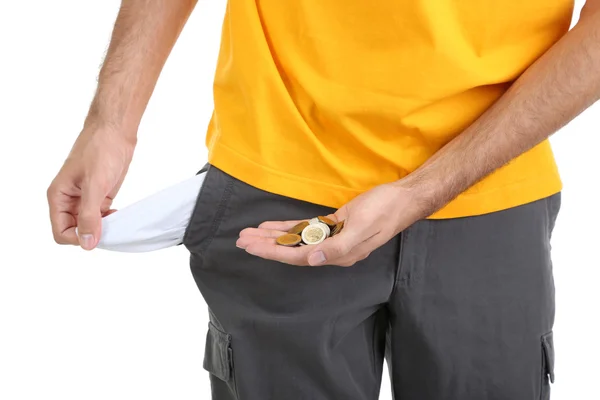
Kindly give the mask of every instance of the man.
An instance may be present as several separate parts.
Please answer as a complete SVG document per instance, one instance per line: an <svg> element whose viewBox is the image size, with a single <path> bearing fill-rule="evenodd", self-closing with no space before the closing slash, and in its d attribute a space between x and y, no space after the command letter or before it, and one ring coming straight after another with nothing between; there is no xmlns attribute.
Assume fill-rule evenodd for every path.
<svg viewBox="0 0 600 400"><path fill-rule="evenodd" d="M588 0L577 25L569 32L573 0L441 1L229 0L214 88L215 109L207 137L210 166L183 241L191 254L191 271L211 311L204 366L211 374L213 400L311 399L372 400L378 398L384 353L389 365L394 397L403 400L547 399L553 375L554 291L549 241L560 204L561 183L547 138L600 97L600 0ZM160 71L196 1L192 0L123 0L91 110L72 152L48 190L55 241L93 249L98 241L102 221L126 174L136 141L137 128ZM319 244L292 248L276 245L275 239L297 222L321 215L346 223L341 233Z"/></svg>

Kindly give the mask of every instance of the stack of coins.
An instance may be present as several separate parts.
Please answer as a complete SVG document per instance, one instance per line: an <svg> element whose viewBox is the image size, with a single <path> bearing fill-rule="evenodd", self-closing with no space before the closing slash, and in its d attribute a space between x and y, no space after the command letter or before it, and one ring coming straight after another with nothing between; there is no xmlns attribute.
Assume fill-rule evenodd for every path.
<svg viewBox="0 0 600 400"><path fill-rule="evenodd" d="M344 221L341 221L337 223L327 217L319 216L306 221L302 221L293 227L285 234L277 238L276 242L280 245L289 247L293 247L307 245L315 245L321 243L327 238L336 235L343 229Z"/></svg>

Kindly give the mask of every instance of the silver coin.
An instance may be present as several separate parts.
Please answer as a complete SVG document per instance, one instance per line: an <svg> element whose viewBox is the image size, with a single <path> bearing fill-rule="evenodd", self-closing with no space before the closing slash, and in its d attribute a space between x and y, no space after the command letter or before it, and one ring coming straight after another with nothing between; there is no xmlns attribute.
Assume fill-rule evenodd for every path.
<svg viewBox="0 0 600 400"><path fill-rule="evenodd" d="M326 233L326 237L329 237L331 233L331 230L327 224L320 222L317 223L313 225L317 225L323 227L323 228Z"/></svg>
<svg viewBox="0 0 600 400"><path fill-rule="evenodd" d="M318 224L310 225L305 228L302 233L302 238L303 242L309 245L314 245L318 244L322 242L327 238L327 234L325 230L322 225L325 224Z"/></svg>

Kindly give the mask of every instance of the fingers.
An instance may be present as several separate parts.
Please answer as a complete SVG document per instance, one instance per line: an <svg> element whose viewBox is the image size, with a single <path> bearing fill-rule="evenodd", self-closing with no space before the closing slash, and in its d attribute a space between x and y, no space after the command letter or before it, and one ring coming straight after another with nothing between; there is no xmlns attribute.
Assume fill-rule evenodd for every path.
<svg viewBox="0 0 600 400"><path fill-rule="evenodd" d="M103 218L114 213L118 211L119 210L113 209L108 209L107 211L103 211L102 214L102 216Z"/></svg>
<svg viewBox="0 0 600 400"><path fill-rule="evenodd" d="M101 224L103 203L106 197L106 191L102 189L100 185L91 181L82 186L80 208L77 220L77 230L80 246L86 250L91 250L96 247L101 233Z"/></svg>
<svg viewBox="0 0 600 400"><path fill-rule="evenodd" d="M256 236L272 238L276 238L286 233L285 231L272 229L260 228L246 228L240 232L240 238L245 237L251 237Z"/></svg>
<svg viewBox="0 0 600 400"><path fill-rule="evenodd" d="M258 228L246 228L240 232L240 236L236 243L237 247L244 249L250 254L264 258L294 265L308 265L312 266L329 265L350 266L368 256L373 250L379 246L377 237L379 232L367 232L355 229L349 226L337 235L329 238L319 245L315 246L289 247L281 246L276 243L275 239L284 234L291 228L301 221L270 221L260 224ZM330 213L327 217L335 221L340 220L339 216Z"/></svg>
<svg viewBox="0 0 600 400"><path fill-rule="evenodd" d="M236 246L245 250L249 254L263 258L293 265L304 266L308 265L308 255L310 252L309 246L297 247L289 247L281 246L276 243L276 238L287 233L288 230L301 221L270 221L259 224L259 228L246 228L240 232L240 236L236 243Z"/></svg>
<svg viewBox="0 0 600 400"><path fill-rule="evenodd" d="M65 244L78 245L78 239L75 233L76 221L72 199L71 197L63 193L55 186L51 185L47 193L50 217L54 239L57 244Z"/></svg>
<svg viewBox="0 0 600 400"><path fill-rule="evenodd" d="M310 254L308 260L309 265L313 266L326 265L337 265L336 260L343 259L350 254L353 249L372 236L366 236L365 232L347 227L343 230L338 235L328 238L314 249Z"/></svg>
<svg viewBox="0 0 600 400"><path fill-rule="evenodd" d="M53 224L53 232L54 240L59 244L63 244L78 245L79 243L76 233L75 234L76 221L74 216L67 212L56 212L51 220L52 220Z"/></svg>
<svg viewBox="0 0 600 400"><path fill-rule="evenodd" d="M303 221L300 220L296 220L292 221L269 221L261 223L258 228L261 229L265 229L276 230L286 232L293 227L299 223Z"/></svg>
<svg viewBox="0 0 600 400"><path fill-rule="evenodd" d="M275 239L286 233L281 231L267 229L247 228L240 232L240 236L235 245L240 248L245 249L251 244L259 242L267 243L271 243L272 245L276 245Z"/></svg>
<svg viewBox="0 0 600 400"><path fill-rule="evenodd" d="M273 245L277 245L276 244L275 238L268 237L254 236L245 236L239 238L236 243L236 246L240 248L245 249L249 246L255 243L265 243Z"/></svg>
<svg viewBox="0 0 600 400"><path fill-rule="evenodd" d="M377 243L382 239L378 233L366 237L365 232L361 232L355 229L346 229L336 236L327 239L319 245L315 246L289 247L281 246L276 243L276 238L286 233L286 230L295 225L298 221L277 222L271 221L260 225L260 228L247 228L241 231L235 246L246 250L250 254L263 258L293 265L304 266L336 265L341 266L350 266L365 258L376 248L381 245Z"/></svg>
<svg viewBox="0 0 600 400"><path fill-rule="evenodd" d="M308 266L308 255L311 251L310 246L294 247L288 247L277 245L273 239L260 238L248 245L245 249L247 253L267 259L277 261L288 264L300 266Z"/></svg>
<svg viewBox="0 0 600 400"><path fill-rule="evenodd" d="M274 237L254 235L249 235L241 236L236 243L237 247L244 249L250 254L263 258L293 265L304 266L308 266L333 265L347 267L351 266L369 256L371 252L383 244L382 239L383 235L377 234L353 247L347 252L339 249L339 244L335 243L329 245L315 248L317 246L288 247L277 245ZM323 253L325 260L315 260L315 254L319 255L319 253ZM338 236L327 239L324 243L332 241Z"/></svg>
<svg viewBox="0 0 600 400"><path fill-rule="evenodd" d="M335 265L346 267L350 267L354 265L358 262L363 260L367 258L373 251L386 243L386 241L381 233L376 234L376 235L369 238L353 248L350 252L343 257L332 261L331 262Z"/></svg>

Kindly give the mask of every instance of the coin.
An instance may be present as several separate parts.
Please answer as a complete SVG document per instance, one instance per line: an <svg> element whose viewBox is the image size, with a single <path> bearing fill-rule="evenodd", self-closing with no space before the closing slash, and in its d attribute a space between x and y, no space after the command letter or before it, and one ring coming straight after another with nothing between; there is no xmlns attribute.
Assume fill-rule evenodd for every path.
<svg viewBox="0 0 600 400"><path fill-rule="evenodd" d="M335 225L331 231L331 236L335 236L337 234L342 230L344 225L344 221L341 221L336 224Z"/></svg>
<svg viewBox="0 0 600 400"><path fill-rule="evenodd" d="M324 216L321 216L317 217L319 221L327 225L331 228L333 228L336 224L336 222L335 222L329 218L328 218Z"/></svg>
<svg viewBox="0 0 600 400"><path fill-rule="evenodd" d="M316 224L310 225L303 230L302 235L302 241L309 245L315 245L320 243L324 241L327 236L326 232L323 226L324 224L318 223L320 224Z"/></svg>
<svg viewBox="0 0 600 400"><path fill-rule="evenodd" d="M320 222L318 218L319 217L314 217L316 218L313 218L309 220L309 224L315 224Z"/></svg>
<svg viewBox="0 0 600 400"><path fill-rule="evenodd" d="M299 235L295 234L285 234L281 236L280 236L276 239L276 243L283 246L292 247L297 245L301 242L302 238Z"/></svg>
<svg viewBox="0 0 600 400"><path fill-rule="evenodd" d="M329 237L331 232L330 228L327 224L320 222L317 223L312 225L317 225L322 227L324 230L327 238L328 237Z"/></svg>
<svg viewBox="0 0 600 400"><path fill-rule="evenodd" d="M300 235L304 228L308 226L309 224L309 222L308 221L304 221L299 223L286 232L292 234Z"/></svg>

